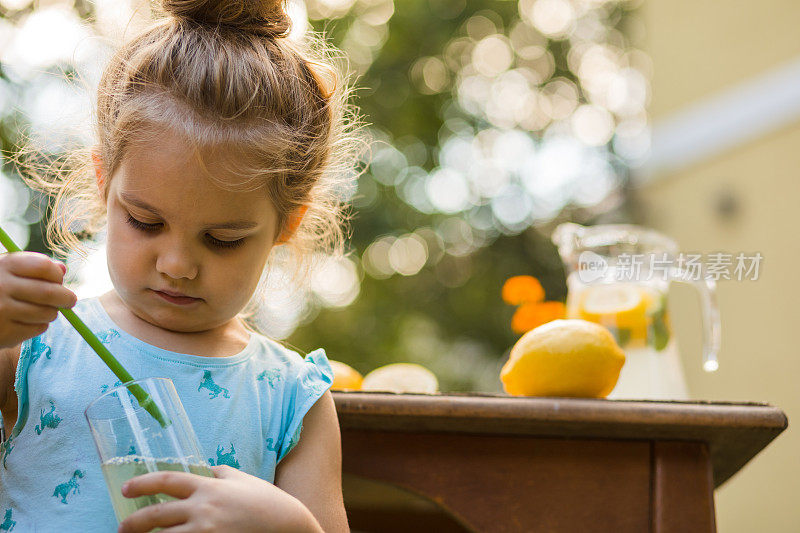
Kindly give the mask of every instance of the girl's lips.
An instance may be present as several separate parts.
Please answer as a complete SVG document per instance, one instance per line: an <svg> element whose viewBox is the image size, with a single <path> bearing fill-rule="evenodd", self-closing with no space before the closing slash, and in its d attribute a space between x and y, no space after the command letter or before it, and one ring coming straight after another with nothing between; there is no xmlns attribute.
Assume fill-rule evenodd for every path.
<svg viewBox="0 0 800 533"><path fill-rule="evenodd" d="M187 305L201 301L202 300L198 298L186 297L180 297L172 296L163 292L156 290L152 290L160 297L168 302L180 305Z"/></svg>

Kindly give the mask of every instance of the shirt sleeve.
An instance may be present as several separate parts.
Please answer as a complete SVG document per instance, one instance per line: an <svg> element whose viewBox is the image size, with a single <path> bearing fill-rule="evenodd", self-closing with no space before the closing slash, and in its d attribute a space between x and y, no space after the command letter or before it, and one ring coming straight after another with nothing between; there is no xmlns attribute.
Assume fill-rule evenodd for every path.
<svg viewBox="0 0 800 533"><path fill-rule="evenodd" d="M302 422L305 415L316 402L332 385L334 376L326 355L323 349L318 349L308 354L301 364L297 374L295 389L293 393L292 401L288 402L284 416L285 426L282 432L283 438L278 456L278 462L296 445L299 440L302 429Z"/></svg>

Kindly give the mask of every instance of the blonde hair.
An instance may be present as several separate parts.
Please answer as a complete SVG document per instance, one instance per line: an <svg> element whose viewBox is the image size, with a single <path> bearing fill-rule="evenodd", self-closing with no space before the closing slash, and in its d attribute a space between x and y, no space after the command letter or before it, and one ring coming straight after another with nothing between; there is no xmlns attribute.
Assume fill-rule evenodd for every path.
<svg viewBox="0 0 800 533"><path fill-rule="evenodd" d="M70 251L86 258L83 244L74 231L78 226L86 237L96 234L105 227L106 209L97 193L92 156L98 155L104 177L103 197L130 144L155 140L158 129L178 130L189 142L202 162L201 150L223 149L230 156L225 162L243 181L235 186L219 182L222 187L251 190L266 188L278 215L278 236L286 226L290 215L303 205L308 210L286 246L297 272L308 272L309 259L317 253L342 254L348 214L343 196L352 189L360 142L358 111L349 102L350 90L341 71L336 68L335 51L319 36L310 33L301 44L287 38L291 23L280 0L164 0L154 7L156 16L152 24L118 49L103 72L97 92L96 126L97 147L68 151L63 158L40 173L31 159L22 165L25 181L31 187L55 197L45 239L55 254L66 257Z"/></svg>

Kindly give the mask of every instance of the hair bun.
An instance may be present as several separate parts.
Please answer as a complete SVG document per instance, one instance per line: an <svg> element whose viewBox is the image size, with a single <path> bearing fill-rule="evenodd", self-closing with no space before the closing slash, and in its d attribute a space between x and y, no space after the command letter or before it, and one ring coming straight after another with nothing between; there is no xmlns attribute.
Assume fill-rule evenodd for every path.
<svg viewBox="0 0 800 533"><path fill-rule="evenodd" d="M203 24L230 26L249 32L271 37L281 37L288 34L290 27L290 20L283 7L284 0L162 0L165 11L178 18L191 20Z"/></svg>

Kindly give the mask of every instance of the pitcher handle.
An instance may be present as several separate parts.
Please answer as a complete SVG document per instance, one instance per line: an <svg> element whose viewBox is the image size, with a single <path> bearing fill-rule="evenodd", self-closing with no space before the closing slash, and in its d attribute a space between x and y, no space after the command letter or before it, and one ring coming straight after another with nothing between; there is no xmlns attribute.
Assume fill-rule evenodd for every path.
<svg viewBox="0 0 800 533"><path fill-rule="evenodd" d="M672 267L670 276L670 280L679 282L688 283L694 286L700 294L703 320L703 369L707 372L715 372L718 368L718 355L721 343L720 318L716 295L716 284L714 279L703 275L690 277L688 269L677 267Z"/></svg>

